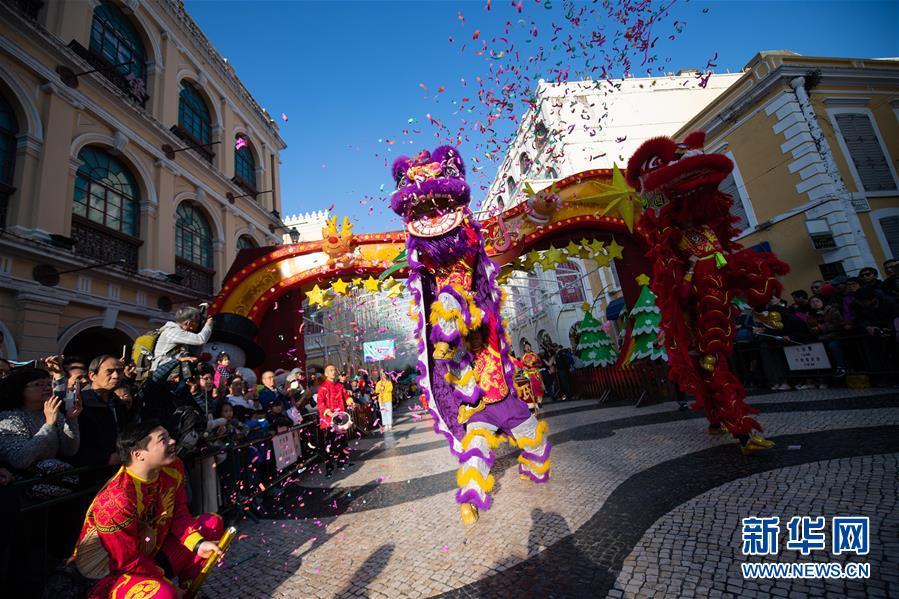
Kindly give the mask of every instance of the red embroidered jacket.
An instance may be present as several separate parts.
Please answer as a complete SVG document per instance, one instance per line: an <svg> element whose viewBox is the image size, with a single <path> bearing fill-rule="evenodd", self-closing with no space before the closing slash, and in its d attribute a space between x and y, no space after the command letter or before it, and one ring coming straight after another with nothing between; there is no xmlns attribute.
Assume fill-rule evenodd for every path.
<svg viewBox="0 0 899 599"><path fill-rule="evenodd" d="M334 415L338 412L346 411L347 400L351 399L347 391L339 382L326 380L320 386L318 390L317 405L320 417L320 428L325 429L331 427L331 416L325 417L325 411L330 410Z"/></svg>
<svg viewBox="0 0 899 599"><path fill-rule="evenodd" d="M184 482L184 467L179 459L163 468L155 481L142 480L125 467L121 468L100 491L89 507L73 558L82 574L91 579L103 578L111 583L124 573L163 577L163 570L155 563L154 558L169 535L174 535L190 552L203 540L195 520L189 512Z"/></svg>

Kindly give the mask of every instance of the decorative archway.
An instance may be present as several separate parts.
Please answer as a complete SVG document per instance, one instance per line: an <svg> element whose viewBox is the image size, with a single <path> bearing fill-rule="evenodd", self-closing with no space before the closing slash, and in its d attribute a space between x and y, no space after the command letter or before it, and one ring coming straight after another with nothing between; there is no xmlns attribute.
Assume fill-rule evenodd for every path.
<svg viewBox="0 0 899 599"><path fill-rule="evenodd" d="M405 248L406 231L352 235L346 240L341 236L342 250L335 237L283 246L242 249L230 270L224 277L221 291L210 308L211 313L234 313L247 317L259 327L258 341L270 355L283 355L287 350L302 356L302 334L284 336L284 331L301 331L303 296L321 285L345 278L376 277L395 265L394 261ZM600 245L608 244L620 269L637 274L649 271L649 265L637 235L630 231L624 219L602 213L608 204L597 198L597 186L606 190L614 174L608 169L587 171L553 183L552 188L536 191L528 189L533 201L525 202L481 222L487 253L500 267L514 268L522 255L535 251L557 252L566 244L589 239ZM631 302L635 300L639 290L632 276L621 279L623 295ZM405 272L401 268L392 273L395 278L404 278Z"/></svg>

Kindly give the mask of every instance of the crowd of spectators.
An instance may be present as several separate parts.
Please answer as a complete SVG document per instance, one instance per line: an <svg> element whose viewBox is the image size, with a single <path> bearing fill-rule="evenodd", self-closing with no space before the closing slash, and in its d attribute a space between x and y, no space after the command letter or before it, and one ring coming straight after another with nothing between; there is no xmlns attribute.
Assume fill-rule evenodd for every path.
<svg viewBox="0 0 899 599"><path fill-rule="evenodd" d="M54 356L25 363L14 363L0 357L0 504L9 516L26 506L78 494L81 490L101 485L122 464L116 441L119 434L129 424L159 420L169 432L181 458L214 458L223 500L231 505L255 500L253 489L260 487L260 471L274 471L270 437L290 430L303 431L303 445L323 460L329 477L334 469L351 467L346 437L380 429L381 413L395 393L375 393L375 384L364 369L340 372L332 365L309 377L300 369L263 372L260 386L249 385L225 353L213 357L214 365L198 360L199 348L210 338L211 324L198 309L183 310L161 329L149 368L142 374L135 365L117 356L99 355L88 362L72 356ZM68 522L50 535L59 537L57 558L65 558L70 551L85 506L73 504L74 510L56 510ZM15 527L6 527L0 535L0 576L19 567L13 546ZM338 412L349 413L351 425L337 434L331 424ZM408 395L407 387L398 384L397 395ZM386 372L379 378L391 380Z"/></svg>
<svg viewBox="0 0 899 599"><path fill-rule="evenodd" d="M897 331L899 321L899 260L889 260L883 264L887 277L881 281L874 267L861 268L857 277L839 276L829 281L814 280L808 288L791 291L791 302L775 296L764 310L744 311L738 322L736 362L738 372L750 387L778 390L800 389L844 384L847 374L864 373L870 384L887 384L894 380L899 362L897 354ZM831 369L820 372L816 371L807 376L802 371L790 371L783 349L788 346L809 344L820 342L825 349Z"/></svg>

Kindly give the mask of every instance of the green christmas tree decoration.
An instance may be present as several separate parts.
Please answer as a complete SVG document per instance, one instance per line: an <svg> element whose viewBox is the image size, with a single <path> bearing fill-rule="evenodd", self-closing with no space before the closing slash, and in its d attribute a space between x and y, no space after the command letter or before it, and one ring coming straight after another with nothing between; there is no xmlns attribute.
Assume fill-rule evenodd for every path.
<svg viewBox="0 0 899 599"><path fill-rule="evenodd" d="M585 316L578 328L579 337L577 349L579 358L588 367L605 367L613 365L617 359L617 352L610 337L603 328L602 324L592 315L589 304L584 304Z"/></svg>
<svg viewBox="0 0 899 599"><path fill-rule="evenodd" d="M628 316L634 321L631 333L634 345L630 358L630 362L640 359L647 358L651 360L667 360L667 354L664 347L656 345L660 331L659 324L661 317L660 310L656 303L656 296L649 288L649 277L641 274L636 280L642 287L641 292Z"/></svg>

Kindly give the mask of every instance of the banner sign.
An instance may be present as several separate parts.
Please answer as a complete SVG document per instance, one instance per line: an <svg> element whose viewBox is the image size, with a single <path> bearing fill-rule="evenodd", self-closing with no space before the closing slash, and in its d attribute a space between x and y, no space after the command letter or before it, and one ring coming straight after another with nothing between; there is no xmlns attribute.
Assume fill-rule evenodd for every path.
<svg viewBox="0 0 899 599"><path fill-rule="evenodd" d="M298 458L297 449L293 432L287 432L273 437L272 440L274 453L276 461L276 467L278 471L282 470L296 462Z"/></svg>
<svg viewBox="0 0 899 599"><path fill-rule="evenodd" d="M824 346L821 342L803 345L783 347L790 370L821 370L830 369L831 365Z"/></svg>
<svg viewBox="0 0 899 599"><path fill-rule="evenodd" d="M363 355L365 363L378 362L395 358L395 339L388 339L377 341L367 342L363 343Z"/></svg>

